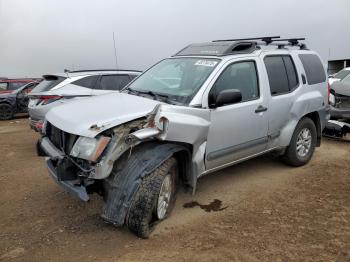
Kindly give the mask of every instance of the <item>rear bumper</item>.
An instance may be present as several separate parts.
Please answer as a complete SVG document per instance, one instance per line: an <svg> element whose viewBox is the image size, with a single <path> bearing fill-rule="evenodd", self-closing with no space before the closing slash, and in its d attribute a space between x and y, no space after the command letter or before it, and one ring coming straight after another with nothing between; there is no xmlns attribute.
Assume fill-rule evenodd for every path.
<svg viewBox="0 0 350 262"><path fill-rule="evenodd" d="M52 144L48 138L45 137L38 141L37 148L37 154L40 156L46 156L46 162L50 176L52 177L54 181L66 191L83 201L89 201L89 196L87 192L86 187L80 184L78 180L62 180L63 174L62 175L63 169L58 167L65 161L65 153L58 149ZM54 162L58 163L55 167Z"/></svg>
<svg viewBox="0 0 350 262"><path fill-rule="evenodd" d="M342 109L340 108L336 108L331 106L330 108L330 112L331 118L336 119L350 119L350 108L346 108Z"/></svg>

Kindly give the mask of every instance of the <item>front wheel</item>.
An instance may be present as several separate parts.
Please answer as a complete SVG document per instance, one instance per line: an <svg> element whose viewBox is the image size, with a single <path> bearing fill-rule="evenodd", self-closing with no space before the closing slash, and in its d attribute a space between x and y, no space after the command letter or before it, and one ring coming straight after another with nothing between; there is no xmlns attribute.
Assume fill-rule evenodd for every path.
<svg viewBox="0 0 350 262"><path fill-rule="evenodd" d="M174 206L176 195L176 188L178 173L178 168L176 158L171 157L141 181L139 188L134 197L127 217L127 227L139 237L144 238L148 238L150 233L151 232L156 221L165 219L171 212Z"/></svg>
<svg viewBox="0 0 350 262"><path fill-rule="evenodd" d="M295 166L300 166L304 165L309 162L314 152L316 146L317 136L316 128L314 122L310 118L304 117L306 118L301 119L297 125L294 132L290 143L283 157L284 162L290 165Z"/></svg>
<svg viewBox="0 0 350 262"><path fill-rule="evenodd" d="M0 120L9 120L13 118L14 112L12 106L8 104L4 103L2 104L0 104Z"/></svg>

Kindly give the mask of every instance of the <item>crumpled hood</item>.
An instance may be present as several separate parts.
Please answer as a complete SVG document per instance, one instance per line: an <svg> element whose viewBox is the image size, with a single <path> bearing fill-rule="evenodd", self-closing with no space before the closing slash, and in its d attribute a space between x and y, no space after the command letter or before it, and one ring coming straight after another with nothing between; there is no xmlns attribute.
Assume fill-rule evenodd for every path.
<svg viewBox="0 0 350 262"><path fill-rule="evenodd" d="M338 94L346 96L350 96L350 83L346 83L339 81L332 83L331 89L332 89Z"/></svg>
<svg viewBox="0 0 350 262"><path fill-rule="evenodd" d="M112 94L101 95L83 99L78 99L53 108L47 113L46 118L51 124L64 131L72 134L89 137L94 137L98 134L108 129L141 117L145 116L153 110L157 104L161 103L161 102L138 96L121 93L110 93Z"/></svg>

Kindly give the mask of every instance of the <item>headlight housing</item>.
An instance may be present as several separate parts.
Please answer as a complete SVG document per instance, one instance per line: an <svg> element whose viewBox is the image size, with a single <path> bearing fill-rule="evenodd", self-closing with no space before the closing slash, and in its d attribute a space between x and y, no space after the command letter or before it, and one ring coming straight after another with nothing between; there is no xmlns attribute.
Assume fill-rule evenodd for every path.
<svg viewBox="0 0 350 262"><path fill-rule="evenodd" d="M104 150L108 144L110 140L110 137L101 136L97 138L79 137L78 139L75 143L70 153L71 156L87 160L94 162L97 160Z"/></svg>

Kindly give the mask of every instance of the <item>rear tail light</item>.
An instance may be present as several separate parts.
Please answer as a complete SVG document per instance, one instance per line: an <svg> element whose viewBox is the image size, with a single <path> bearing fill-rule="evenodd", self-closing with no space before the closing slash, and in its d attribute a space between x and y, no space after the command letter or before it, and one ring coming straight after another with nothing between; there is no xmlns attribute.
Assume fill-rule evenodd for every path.
<svg viewBox="0 0 350 262"><path fill-rule="evenodd" d="M40 102L38 104L40 103L42 105L46 105L50 103L54 102L64 97L56 95L43 95L45 96L40 96L39 99Z"/></svg>
<svg viewBox="0 0 350 262"><path fill-rule="evenodd" d="M42 131L43 127L43 123L44 125L43 121L38 121L35 125L35 126L38 131Z"/></svg>

